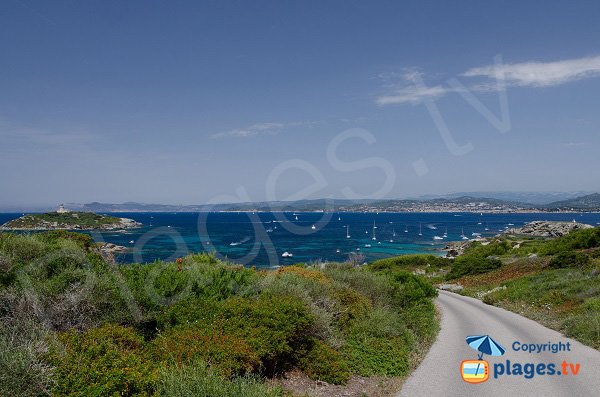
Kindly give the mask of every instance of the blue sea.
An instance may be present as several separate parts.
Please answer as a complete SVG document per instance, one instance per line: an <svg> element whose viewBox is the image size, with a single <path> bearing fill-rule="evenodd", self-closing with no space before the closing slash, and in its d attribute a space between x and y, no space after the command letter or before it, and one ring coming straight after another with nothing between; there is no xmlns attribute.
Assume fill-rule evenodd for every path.
<svg viewBox="0 0 600 397"><path fill-rule="evenodd" d="M483 236L492 236L509 227L517 227L534 220L576 221L595 225L600 224L600 213L568 214L535 213L519 214L429 213L291 213L118 213L109 215L130 218L143 223L144 227L120 232L91 233L96 241L103 241L130 247L130 253L120 255L117 260L122 263L144 263L159 260L173 260L191 253L204 252L214 252L218 257L242 264L266 268L301 262L323 261L344 261L351 252L360 252L369 260L405 254L424 253L443 255L442 249L448 241L460 241L462 232L471 239L473 233L479 233ZM23 214L0 214L0 224L18 217ZM292 256L281 257L286 252Z"/></svg>

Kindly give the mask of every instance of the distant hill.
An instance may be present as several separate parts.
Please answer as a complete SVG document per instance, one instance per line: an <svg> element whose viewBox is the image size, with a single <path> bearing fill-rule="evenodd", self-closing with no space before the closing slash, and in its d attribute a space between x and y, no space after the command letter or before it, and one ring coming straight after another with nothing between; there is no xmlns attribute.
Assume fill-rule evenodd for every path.
<svg viewBox="0 0 600 397"><path fill-rule="evenodd" d="M430 200L440 198L453 199L463 197L486 198L492 198L502 200L509 202L528 203L536 205L544 205L558 201L573 199L593 193L589 191L555 192L523 192L501 191L489 191L487 192L464 192L452 193L441 195L423 195L416 198L420 200Z"/></svg>
<svg viewBox="0 0 600 397"><path fill-rule="evenodd" d="M553 202L545 206L550 209L563 210L568 210L572 209L577 210L600 210L600 193L594 193L588 195L572 199Z"/></svg>

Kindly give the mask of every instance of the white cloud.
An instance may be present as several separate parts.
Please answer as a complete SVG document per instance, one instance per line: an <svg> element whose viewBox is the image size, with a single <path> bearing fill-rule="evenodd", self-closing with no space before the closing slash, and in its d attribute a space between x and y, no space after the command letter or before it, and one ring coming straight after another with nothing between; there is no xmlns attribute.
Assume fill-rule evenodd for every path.
<svg viewBox="0 0 600 397"><path fill-rule="evenodd" d="M460 75L469 78L484 78L483 81L475 82L467 86L469 90L479 92L494 92L498 90L498 80L505 86L538 87L545 87L554 86L582 79L600 76L600 56L549 62L529 62L510 64L499 64L473 68L468 70ZM448 87L441 85L427 86L423 83L422 74L413 69L400 74L394 73L381 74L379 78L385 82L385 87L389 89L391 93L377 97L375 102L380 105L411 103L416 103L429 98L439 98L449 93L457 92L456 88ZM402 85L388 83L390 79L402 80Z"/></svg>
<svg viewBox="0 0 600 397"><path fill-rule="evenodd" d="M258 123L242 128L238 128L213 134L210 137L214 139L233 137L238 137L242 138L260 135L275 135L286 129L289 129L295 127L301 127L312 128L323 123L323 121L294 121L285 123L275 122L268 122Z"/></svg>
<svg viewBox="0 0 600 397"><path fill-rule="evenodd" d="M254 124L244 128L235 129L227 131L216 133L210 137L216 139L218 138L233 137L248 137L258 135L267 134L271 134L273 135L278 133L286 126L283 123L267 122L264 123L260 123Z"/></svg>
<svg viewBox="0 0 600 397"><path fill-rule="evenodd" d="M392 94L378 97L376 101L379 105L399 104L406 103L417 103L427 98L437 98L443 96L451 90L442 86L422 87L415 86L413 87L407 87L398 89Z"/></svg>
<svg viewBox="0 0 600 397"><path fill-rule="evenodd" d="M573 81L600 75L600 56L550 62L530 62L511 64L491 65L469 69L462 75L466 77L486 77L492 79L501 78L502 74L508 85L542 87L553 86Z"/></svg>

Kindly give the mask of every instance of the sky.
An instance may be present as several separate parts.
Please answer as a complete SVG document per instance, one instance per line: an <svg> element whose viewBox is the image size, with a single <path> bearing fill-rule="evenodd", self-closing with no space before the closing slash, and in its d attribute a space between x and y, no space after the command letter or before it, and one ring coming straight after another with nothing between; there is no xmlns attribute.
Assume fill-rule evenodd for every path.
<svg viewBox="0 0 600 397"><path fill-rule="evenodd" d="M4 0L0 4L0 207L53 205L63 202L136 202L176 204L316 198L394 198L462 191L600 191L600 112L600 3L596 1L460 1L58 1Z"/></svg>

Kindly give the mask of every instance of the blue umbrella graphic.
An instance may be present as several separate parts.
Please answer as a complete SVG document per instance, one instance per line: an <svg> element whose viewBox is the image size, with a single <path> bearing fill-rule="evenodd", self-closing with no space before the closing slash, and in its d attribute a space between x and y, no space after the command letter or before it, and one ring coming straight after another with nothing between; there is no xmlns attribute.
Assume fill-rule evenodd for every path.
<svg viewBox="0 0 600 397"><path fill-rule="evenodd" d="M488 335L479 335L477 336L470 336L466 337L466 341L469 346L475 350L479 351L478 360L482 360L484 354L495 356L501 356L505 353L505 349ZM475 374L477 374L480 366L478 365Z"/></svg>

